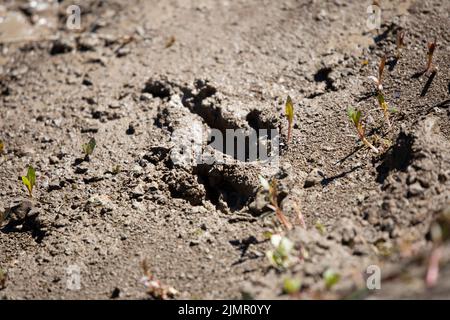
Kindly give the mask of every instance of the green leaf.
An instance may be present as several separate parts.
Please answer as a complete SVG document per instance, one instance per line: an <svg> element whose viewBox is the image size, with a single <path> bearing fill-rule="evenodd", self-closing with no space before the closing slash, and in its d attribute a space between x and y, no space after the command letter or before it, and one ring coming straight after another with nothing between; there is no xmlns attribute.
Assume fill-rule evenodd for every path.
<svg viewBox="0 0 450 320"><path fill-rule="evenodd" d="M300 291L301 285L301 280L297 278L287 278L284 280L283 289L284 293L289 294L294 294Z"/></svg>
<svg viewBox="0 0 450 320"><path fill-rule="evenodd" d="M324 272L323 276L327 289L330 289L340 281L340 275L333 270L331 269L329 269Z"/></svg>
<svg viewBox="0 0 450 320"><path fill-rule="evenodd" d="M318 230L321 235L325 235L326 233L326 229L324 225L318 220L315 224L315 228Z"/></svg>
<svg viewBox="0 0 450 320"><path fill-rule="evenodd" d="M268 231L264 231L263 233L263 237L266 239L270 239L273 234L272 232Z"/></svg>
<svg viewBox="0 0 450 320"><path fill-rule="evenodd" d="M91 138L88 143L82 145L82 148L86 156L88 156L92 154L96 146L96 142L94 138Z"/></svg>
<svg viewBox="0 0 450 320"><path fill-rule="evenodd" d="M23 183L27 188L29 191L31 188L31 184L27 177L26 176L22 176L22 181Z"/></svg>
<svg viewBox="0 0 450 320"><path fill-rule="evenodd" d="M294 263L295 259L291 254L294 246L293 242L287 238L277 234L271 236L270 240L275 250L270 250L266 252L266 256L267 256L272 265L278 268L283 269L288 267Z"/></svg>
<svg viewBox="0 0 450 320"><path fill-rule="evenodd" d="M22 179L23 184L25 185L29 193L30 197L32 197L32 192L35 185L36 180L35 169L31 166L28 167L27 175L21 177Z"/></svg>
<svg viewBox="0 0 450 320"><path fill-rule="evenodd" d="M381 91L379 91L377 97L380 105L383 105L385 103L385 99L384 96Z"/></svg>
<svg viewBox="0 0 450 320"><path fill-rule="evenodd" d="M355 112L355 110L353 108L349 107L347 109L347 114L349 118L349 119L353 121L354 116Z"/></svg>
<svg viewBox="0 0 450 320"><path fill-rule="evenodd" d="M359 124L360 122L361 116L362 114L360 110L356 111L355 119L354 120L356 124Z"/></svg>
<svg viewBox="0 0 450 320"><path fill-rule="evenodd" d="M31 166L29 166L27 173L27 177L31 186L31 190L34 186L36 181L35 169Z"/></svg>
<svg viewBox="0 0 450 320"><path fill-rule="evenodd" d="M349 107L347 110L347 114L350 119L355 125L359 124L361 116L361 111L353 109L354 108Z"/></svg>
<svg viewBox="0 0 450 320"><path fill-rule="evenodd" d="M289 96L288 96L286 101L285 108L285 113L288 120L290 124L293 122L294 114L294 109L291 97Z"/></svg>

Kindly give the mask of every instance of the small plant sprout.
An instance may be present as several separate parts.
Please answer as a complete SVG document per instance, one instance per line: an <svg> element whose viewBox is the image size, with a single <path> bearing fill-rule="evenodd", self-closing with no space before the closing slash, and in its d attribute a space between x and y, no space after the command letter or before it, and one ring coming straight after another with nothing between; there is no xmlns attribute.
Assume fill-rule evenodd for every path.
<svg viewBox="0 0 450 320"><path fill-rule="evenodd" d="M29 166L28 169L27 174L26 176L22 176L22 181L23 183L26 187L29 193L30 198L32 198L32 192L35 185L36 179L35 173L35 169L31 166Z"/></svg>
<svg viewBox="0 0 450 320"><path fill-rule="evenodd" d="M432 61L433 61L433 57L437 44L436 39L432 42L428 43L427 62L425 72L427 72L431 70L433 66Z"/></svg>
<svg viewBox="0 0 450 320"><path fill-rule="evenodd" d="M288 96L285 105L285 113L288 120L288 133L287 142L289 142L291 138L293 124L294 116L294 109L292 101L290 96Z"/></svg>
<svg viewBox="0 0 450 320"><path fill-rule="evenodd" d="M328 269L324 272L323 276L323 280L324 278L325 285L328 290L330 289L340 281L340 275L333 270L332 269Z"/></svg>
<svg viewBox="0 0 450 320"><path fill-rule="evenodd" d="M321 235L325 235L326 233L326 228L322 223L320 220L317 220L315 224L315 227Z"/></svg>
<svg viewBox="0 0 450 320"><path fill-rule="evenodd" d="M395 56L397 60L400 59L401 55L401 52L405 45L404 40L406 32L404 31L399 31L397 32L396 47L396 51Z"/></svg>
<svg viewBox="0 0 450 320"><path fill-rule="evenodd" d="M377 94L377 97L379 105L383 112L385 120L389 128L391 128L391 124L390 120L389 109L388 105L381 90L379 90Z"/></svg>
<svg viewBox="0 0 450 320"><path fill-rule="evenodd" d="M287 238L277 234L271 236L270 240L275 250L270 250L266 252L266 255L273 266L279 269L285 269L293 265L299 259L294 256L291 253L294 247L293 242Z"/></svg>
<svg viewBox="0 0 450 320"><path fill-rule="evenodd" d="M96 146L96 140L93 138L91 138L88 143L83 144L82 147L83 151L85 155L85 160L88 160L90 155L92 154Z"/></svg>
<svg viewBox="0 0 450 320"><path fill-rule="evenodd" d="M283 213L278 204L278 200L277 183L276 179L272 179L270 183L263 177L259 174L259 178L262 188L268 192L270 205L268 206L274 211L275 211L277 217L280 221L288 230L293 228L292 227L292 226Z"/></svg>
<svg viewBox="0 0 450 320"><path fill-rule="evenodd" d="M377 77L373 76L369 76L369 80L370 79L375 83L377 90L382 90L382 79L385 66L386 62L386 54L381 60L378 69L378 75Z"/></svg>
<svg viewBox="0 0 450 320"><path fill-rule="evenodd" d="M272 208L275 212L278 218L282 223L288 230L292 229L292 226L283 213L281 209L278 204L278 202L277 179L272 179L269 190L269 196L272 207Z"/></svg>
<svg viewBox="0 0 450 320"><path fill-rule="evenodd" d="M356 129L358 135L363 144L368 147L375 153L379 153L379 150L368 141L365 135L365 131L362 123L361 116L361 111L356 111L352 108L348 108L347 112L348 116L354 125Z"/></svg>
<svg viewBox="0 0 450 320"><path fill-rule="evenodd" d="M286 278L283 283L283 292L287 294L291 295L295 294L299 292L301 288L301 280L297 278Z"/></svg>
<svg viewBox="0 0 450 320"><path fill-rule="evenodd" d="M263 232L263 236L266 240L270 240L270 239L273 234L271 231L265 231Z"/></svg>

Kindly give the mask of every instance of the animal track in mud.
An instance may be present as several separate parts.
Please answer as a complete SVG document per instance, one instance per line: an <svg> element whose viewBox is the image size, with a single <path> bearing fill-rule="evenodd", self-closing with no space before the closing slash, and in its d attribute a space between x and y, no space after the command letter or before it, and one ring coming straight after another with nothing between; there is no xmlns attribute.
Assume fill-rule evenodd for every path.
<svg viewBox="0 0 450 320"><path fill-rule="evenodd" d="M316 72L313 76L313 80L315 84L316 90L305 97L308 99L313 99L322 95L330 91L335 91L339 88L336 87L336 80L338 80L333 72L334 71L332 67L323 67L316 71ZM323 88L321 90L317 91L321 86ZM323 82L324 86L322 86Z"/></svg>
<svg viewBox="0 0 450 320"><path fill-rule="evenodd" d="M333 82L334 82L330 77L330 73L332 72L332 68L326 67L318 70L314 75L314 81L319 82L325 82L325 90L332 90L333 88Z"/></svg>
<svg viewBox="0 0 450 320"><path fill-rule="evenodd" d="M269 133L265 138L269 141L277 138L270 129L275 129L277 120L264 118L263 113L255 109L247 109L245 113L235 116L234 112L229 112L222 102L222 97L215 87L206 80L196 80L192 87L177 84L163 77L156 79L151 79L146 83L143 91L163 100L155 120L155 125L171 134L171 146L167 147L169 151L164 156L164 161L167 172L163 175L163 180L167 185L172 196L176 198L182 198L194 205L199 205L204 200L209 200L219 209L223 211L233 211L242 209L250 200L259 184L257 176L265 170L258 162L247 162L251 148L260 143L259 129L266 129ZM213 135L202 141L202 146L215 161L218 156L226 162L200 163L177 163L173 158L175 149L184 144L188 145L199 131L210 133L213 129L221 132L222 141L216 141ZM241 130L244 135L245 151L245 158L238 157L236 147L231 150L227 148L227 134L228 130ZM257 131L256 141L249 138L250 131ZM154 160L161 160L158 154L149 154L148 158ZM240 138L233 136L234 142ZM272 145L268 143L270 153Z"/></svg>

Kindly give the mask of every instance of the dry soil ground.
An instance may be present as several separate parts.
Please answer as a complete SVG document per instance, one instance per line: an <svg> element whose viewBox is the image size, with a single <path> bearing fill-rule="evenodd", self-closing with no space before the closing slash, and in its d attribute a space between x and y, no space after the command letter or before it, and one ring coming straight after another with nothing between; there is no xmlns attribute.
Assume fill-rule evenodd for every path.
<svg viewBox="0 0 450 320"><path fill-rule="evenodd" d="M381 1L381 27L371 31L367 24L369 1L259 0L194 0L66 1L2 1L0 10L0 139L5 144L0 156L0 271L0 297L11 299L73 298L78 299L151 298L141 280L143 273L141 262L145 259L154 278L178 291L176 298L427 298L450 298L450 245L432 238L431 225L444 232L450 223L444 216L450 212L450 1ZM174 163L172 154L180 140L173 139L176 133L186 142L196 129L277 129L281 134L281 152L279 169L272 173L260 163L233 161L223 164L200 165ZM295 243L291 256L302 257L283 271L272 267L266 253L272 246L266 234L278 232ZM280 208L295 227L287 232L278 222L261 189L258 174L278 180ZM392 129L385 125L369 75L376 75L379 61L386 53L388 57L383 83L386 100L395 111L391 113ZM363 147L345 113L349 105L362 110L367 135L382 150L378 155ZM427 288L425 280L431 253L441 252L440 275L435 285ZM287 144L284 103L288 94L294 102L295 120L292 140ZM365 279L367 265L381 267L381 290L367 290ZM30 164L36 168L37 182L31 201L20 179ZM66 8L73 3L81 7L81 30L68 30ZM438 41L433 63L439 70L434 74L420 74L426 64L427 42ZM301 287L297 294L283 294L284 279L300 279ZM82 145L93 136L98 144L88 162L83 160ZM399 60L394 59L397 32L406 31L405 46ZM333 272L340 280L331 287L323 275ZM79 269L80 287L71 282ZM306 229L296 218L301 211Z"/></svg>

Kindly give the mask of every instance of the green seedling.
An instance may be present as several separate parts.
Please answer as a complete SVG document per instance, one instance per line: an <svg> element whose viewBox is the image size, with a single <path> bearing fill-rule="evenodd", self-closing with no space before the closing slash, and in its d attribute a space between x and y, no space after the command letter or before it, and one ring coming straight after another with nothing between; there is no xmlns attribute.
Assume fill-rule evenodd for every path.
<svg viewBox="0 0 450 320"><path fill-rule="evenodd" d="M263 236L266 240L270 240L270 239L273 234L271 231L265 231L263 232Z"/></svg>
<svg viewBox="0 0 450 320"><path fill-rule="evenodd" d="M432 65L433 57L437 44L436 39L432 42L428 43L427 62L425 72L427 72L432 69L433 63Z"/></svg>
<svg viewBox="0 0 450 320"><path fill-rule="evenodd" d="M284 280L283 287L283 292L287 294L295 294L299 292L301 288L301 280L297 278L287 278Z"/></svg>
<svg viewBox="0 0 450 320"><path fill-rule="evenodd" d="M294 117L294 109L292 101L290 96L288 96L286 101L285 108L285 113L288 120L288 136L287 141L289 142L291 138L292 129Z"/></svg>
<svg viewBox="0 0 450 320"><path fill-rule="evenodd" d="M83 151L85 155L85 159L89 159L89 157L93 152L96 146L96 142L94 138L91 138L88 143L83 144L82 147Z"/></svg>
<svg viewBox="0 0 450 320"><path fill-rule="evenodd" d="M340 275L333 270L331 269L329 269L324 272L323 277L325 284L325 285L328 290L330 289L340 281Z"/></svg>
<svg viewBox="0 0 450 320"><path fill-rule="evenodd" d="M401 57L401 52L405 45L404 40L406 32L404 31L399 31L398 33L397 31L396 48L396 52L395 56L397 60Z"/></svg>
<svg viewBox="0 0 450 320"><path fill-rule="evenodd" d="M272 235L270 240L275 250L270 250L266 252L266 255L273 266L279 269L285 269L293 265L298 259L291 254L294 247L293 242L287 238L277 234Z"/></svg>
<svg viewBox="0 0 450 320"><path fill-rule="evenodd" d="M272 179L269 190L269 196L271 204L273 208L272 208L275 212L278 218L282 223L288 230L292 229L292 226L283 213L281 209L278 204L278 198L277 183L276 179Z"/></svg>
<svg viewBox="0 0 450 320"><path fill-rule="evenodd" d="M322 224L320 220L317 220L315 224L315 228L318 230L321 235L325 235L326 233L326 229L324 225Z"/></svg>
<svg viewBox="0 0 450 320"><path fill-rule="evenodd" d="M356 111L352 108L348 108L347 112L348 116L354 125L356 129L358 136L365 146L369 147L373 152L378 153L379 153L379 150L368 141L365 135L365 131L362 122L361 117L362 115L360 110Z"/></svg>
<svg viewBox="0 0 450 320"><path fill-rule="evenodd" d="M382 90L382 82L384 70L386 62L386 54L381 60L378 69L378 75L377 77L373 76L369 76L369 80L370 79L375 83L377 90Z"/></svg>
<svg viewBox="0 0 450 320"><path fill-rule="evenodd" d="M276 179L272 179L270 183L263 177L259 174L259 178L261 185L268 193L270 205L269 206L271 209L275 211L277 217L280 221L288 230L292 229L292 226L283 213L281 209L278 204L278 200L277 183Z"/></svg>
<svg viewBox="0 0 450 320"><path fill-rule="evenodd" d="M23 183L26 187L29 193L30 198L32 198L32 192L35 185L36 179L35 173L35 169L31 166L29 166L28 169L27 174L26 176L22 176L22 181Z"/></svg>
<svg viewBox="0 0 450 320"><path fill-rule="evenodd" d="M377 97L379 105L383 112L385 120L389 128L391 128L391 125L389 111L389 107L387 103L381 90L379 90L377 94Z"/></svg>

